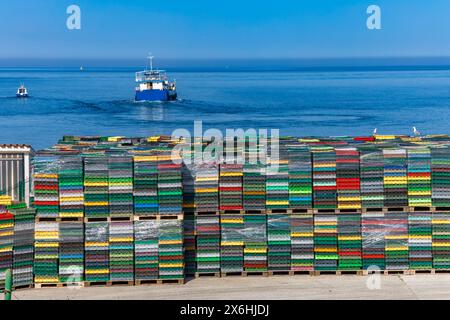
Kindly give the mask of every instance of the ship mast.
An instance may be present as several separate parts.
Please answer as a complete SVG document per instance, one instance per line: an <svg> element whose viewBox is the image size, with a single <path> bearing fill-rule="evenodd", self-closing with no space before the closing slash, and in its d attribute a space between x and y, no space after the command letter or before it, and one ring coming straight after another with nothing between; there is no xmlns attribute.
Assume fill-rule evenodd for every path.
<svg viewBox="0 0 450 320"><path fill-rule="evenodd" d="M151 71L153 71L153 59L154 57L150 52L147 58L149 59L150 72Z"/></svg>

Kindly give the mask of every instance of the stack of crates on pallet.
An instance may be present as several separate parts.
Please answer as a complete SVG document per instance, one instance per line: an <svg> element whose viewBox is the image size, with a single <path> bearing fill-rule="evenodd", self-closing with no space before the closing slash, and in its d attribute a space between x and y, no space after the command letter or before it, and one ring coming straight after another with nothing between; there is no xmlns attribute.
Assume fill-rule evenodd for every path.
<svg viewBox="0 0 450 320"><path fill-rule="evenodd" d="M316 214L314 217L314 250L315 254L314 269L320 271L332 271L337 270L339 257L338 254L338 237L337 228L338 222L336 214Z"/></svg>
<svg viewBox="0 0 450 320"><path fill-rule="evenodd" d="M196 240L195 221L195 216L191 214L185 215L184 216L183 230L184 242L184 252L185 260L184 258L185 266L185 275L190 276L194 275L197 270L196 256L197 252L196 245L197 238ZM218 250L220 251L220 232L219 230ZM219 267L220 269L220 262Z"/></svg>
<svg viewBox="0 0 450 320"><path fill-rule="evenodd" d="M85 225L85 280L89 282L105 282L110 280L109 248L109 222L87 222Z"/></svg>
<svg viewBox="0 0 450 320"><path fill-rule="evenodd" d="M59 250L59 277L61 282L68 283L80 282L84 280L84 223L80 221L81 222L59 222L59 235L60 239Z"/></svg>
<svg viewBox="0 0 450 320"><path fill-rule="evenodd" d="M337 191L338 209L361 209L360 183L360 174L359 153L357 149L352 147L345 148L341 147L342 148L336 148L336 181Z"/></svg>
<svg viewBox="0 0 450 320"><path fill-rule="evenodd" d="M37 217L50 217L55 218L59 216L59 193L58 182L59 160L59 156L45 155L36 155L34 159L34 203L37 213Z"/></svg>
<svg viewBox="0 0 450 320"><path fill-rule="evenodd" d="M337 209L336 170L336 155L333 147L321 146L319 147L312 147L313 165L313 190L314 208L321 209Z"/></svg>
<svg viewBox="0 0 450 320"><path fill-rule="evenodd" d="M8 269L12 269L13 265L13 255L14 233L14 216L10 213L5 210L1 210L4 212L0 212L0 289L5 288L6 272Z"/></svg>
<svg viewBox="0 0 450 320"><path fill-rule="evenodd" d="M385 214L382 210L378 212L363 212L361 217L362 233L362 247L363 269L368 270L385 270L385 246L386 248L385 239L386 228L385 221Z"/></svg>
<svg viewBox="0 0 450 320"><path fill-rule="evenodd" d="M414 148L408 149L407 156L408 154L408 161L407 165L408 171L408 196L409 206L432 206L431 191L431 156L430 149L422 147L423 148Z"/></svg>
<svg viewBox="0 0 450 320"><path fill-rule="evenodd" d="M95 155L93 156L86 156L84 160L84 166L85 170L84 179L84 185L85 213L86 218L104 218L109 217L109 204L108 161L108 157Z"/></svg>
<svg viewBox="0 0 450 320"><path fill-rule="evenodd" d="M339 258L338 265L338 269L343 270L358 270L362 269L362 247L361 224L361 213L349 213L347 214L337 214L338 222L338 252Z"/></svg>
<svg viewBox="0 0 450 320"><path fill-rule="evenodd" d="M133 167L132 158L129 156L110 156L108 160L108 168L109 176L108 180L109 196L109 209L111 217L132 217L134 213L133 192Z"/></svg>
<svg viewBox="0 0 450 320"><path fill-rule="evenodd" d="M15 287L33 285L33 279L34 249L34 243L35 213L36 215L35 209L28 209L25 208L21 209L16 209L12 211L14 218L14 235L13 258L13 286Z"/></svg>
<svg viewBox="0 0 450 320"><path fill-rule="evenodd" d="M111 221L109 228L109 242L110 246L109 249L110 281L134 281L134 232L133 221Z"/></svg>
<svg viewBox="0 0 450 320"><path fill-rule="evenodd" d="M362 208L382 208L384 205L384 160L382 151L374 147L370 146L371 147L360 147L360 165L361 197Z"/></svg>
<svg viewBox="0 0 450 320"><path fill-rule="evenodd" d="M177 163L182 159L171 154L171 149L168 148L159 150L158 157L158 163L157 167L158 171L158 194L159 214L169 214L178 215L182 213L183 195L181 165Z"/></svg>
<svg viewBox="0 0 450 320"><path fill-rule="evenodd" d="M194 208L196 212L219 211L219 165L214 163L210 164L200 164L196 165L192 172L194 176Z"/></svg>
<svg viewBox="0 0 450 320"><path fill-rule="evenodd" d="M267 217L268 250L268 271L289 271L291 267L291 236L289 214L269 214Z"/></svg>
<svg viewBox="0 0 450 320"><path fill-rule="evenodd" d="M198 273L216 273L220 272L220 215L195 215L195 222L196 246L196 268Z"/></svg>
<svg viewBox="0 0 450 320"><path fill-rule="evenodd" d="M299 144L288 144L289 176L289 207L292 209L312 208L312 168L311 155L308 148L306 146Z"/></svg>
<svg viewBox="0 0 450 320"><path fill-rule="evenodd" d="M432 239L433 269L443 269L450 270L450 211L438 211L432 213Z"/></svg>
<svg viewBox="0 0 450 320"><path fill-rule="evenodd" d="M159 239L158 243L159 269L159 279L184 279L184 264L183 241L183 219L173 219L165 220L159 220Z"/></svg>
<svg viewBox="0 0 450 320"><path fill-rule="evenodd" d="M134 155L134 184L133 188L134 202L134 214L137 216L141 216L154 215L158 214L158 181L157 158L155 151L149 151L139 153Z"/></svg>
<svg viewBox="0 0 450 320"><path fill-rule="evenodd" d="M265 210L266 206L266 177L265 166L258 164L245 163L243 169L243 206L244 210L248 211L255 210Z"/></svg>
<svg viewBox="0 0 450 320"><path fill-rule="evenodd" d="M243 267L244 253L243 251L244 241L242 232L244 225L243 215L225 214L220 215L221 238L220 259L222 273L235 272L243 272Z"/></svg>
<svg viewBox="0 0 450 320"><path fill-rule="evenodd" d="M243 232L244 242L244 271L251 272L266 272L268 264L267 259L268 242L267 241L267 215L263 214L244 214L244 228Z"/></svg>
<svg viewBox="0 0 450 320"><path fill-rule="evenodd" d="M385 259L386 263L385 270L408 270L409 268L408 232L408 212L400 212L395 211L385 213L385 225L386 229L385 236Z"/></svg>
<svg viewBox="0 0 450 320"><path fill-rule="evenodd" d="M243 164L220 164L219 188L220 210L224 211L229 210L242 210L243 208L242 192L243 192L242 180L243 174Z"/></svg>
<svg viewBox="0 0 450 320"><path fill-rule="evenodd" d="M291 271L312 271L314 268L314 217L312 213L307 214L301 214L290 215L291 239Z"/></svg>
<svg viewBox="0 0 450 320"><path fill-rule="evenodd" d="M159 275L158 268L159 263L158 258L158 240L159 220L150 220L148 221L135 221L134 224L134 239L135 237L134 248L135 280L139 281L152 280L157 280Z"/></svg>
<svg viewBox="0 0 450 320"><path fill-rule="evenodd" d="M432 205L438 207L450 207L450 148L446 147L435 147L431 149L431 167L432 189Z"/></svg>
<svg viewBox="0 0 450 320"><path fill-rule="evenodd" d="M289 164L286 146L282 146L280 149L279 159L269 158L266 169L266 209L271 210L284 210L289 208Z"/></svg>
<svg viewBox="0 0 450 320"><path fill-rule="evenodd" d="M385 206L389 207L404 206L408 206L408 196L407 173L407 164L406 149L394 148L392 149L383 149L384 165L384 179L385 201Z"/></svg>
<svg viewBox="0 0 450 320"><path fill-rule="evenodd" d="M410 269L432 269L433 265L432 248L432 215L430 211L424 212L409 212L408 217L408 236L409 258Z"/></svg>
<svg viewBox="0 0 450 320"><path fill-rule="evenodd" d="M36 222L35 227L35 249L34 272L35 276L34 283L59 283L59 273L58 269L60 240L59 231L59 222Z"/></svg>
<svg viewBox="0 0 450 320"><path fill-rule="evenodd" d="M84 218L84 201L83 178L83 162L81 157L77 156L65 156L60 159L59 180L59 216L63 218Z"/></svg>

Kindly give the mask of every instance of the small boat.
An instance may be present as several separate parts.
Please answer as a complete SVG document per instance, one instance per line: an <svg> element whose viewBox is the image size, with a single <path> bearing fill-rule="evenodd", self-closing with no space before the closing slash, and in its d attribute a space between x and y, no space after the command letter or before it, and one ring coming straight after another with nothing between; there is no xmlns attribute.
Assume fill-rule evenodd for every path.
<svg viewBox="0 0 450 320"><path fill-rule="evenodd" d="M136 78L137 86L135 92L135 101L169 101L177 99L176 84L175 82L170 82L165 71L153 69L153 56L149 55L148 60L149 58L150 69L147 68L146 70L136 73Z"/></svg>
<svg viewBox="0 0 450 320"><path fill-rule="evenodd" d="M28 93L27 90L23 84L18 88L16 95L17 98L24 98L28 97Z"/></svg>

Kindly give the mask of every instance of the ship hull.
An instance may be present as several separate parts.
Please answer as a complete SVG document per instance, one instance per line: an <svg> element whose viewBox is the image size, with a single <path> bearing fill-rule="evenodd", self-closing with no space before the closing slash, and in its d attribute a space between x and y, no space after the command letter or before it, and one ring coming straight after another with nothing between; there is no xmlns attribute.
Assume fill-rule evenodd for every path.
<svg viewBox="0 0 450 320"><path fill-rule="evenodd" d="M177 96L177 95L175 91L163 90L145 90L141 91L136 91L135 100L136 101L167 101L176 100Z"/></svg>

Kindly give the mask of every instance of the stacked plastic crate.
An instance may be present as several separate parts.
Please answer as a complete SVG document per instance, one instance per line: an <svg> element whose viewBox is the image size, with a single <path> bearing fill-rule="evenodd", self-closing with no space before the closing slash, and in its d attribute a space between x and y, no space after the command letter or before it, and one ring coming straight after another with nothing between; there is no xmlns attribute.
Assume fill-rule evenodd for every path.
<svg viewBox="0 0 450 320"><path fill-rule="evenodd" d="M450 211L438 211L432 213L432 244L433 266L434 269L450 269Z"/></svg>
<svg viewBox="0 0 450 320"><path fill-rule="evenodd" d="M315 251L314 269L320 271L337 270L339 257L338 254L338 219L336 214L315 214L314 219L314 253Z"/></svg>
<svg viewBox="0 0 450 320"><path fill-rule="evenodd" d="M408 206L408 196L407 173L407 157L405 149L397 148L383 149L384 165L384 179L385 201L385 206L389 207L404 206Z"/></svg>
<svg viewBox="0 0 450 320"><path fill-rule="evenodd" d="M289 216L288 214L269 214L267 217L268 250L268 271L289 271L291 268L291 230Z"/></svg>
<svg viewBox="0 0 450 320"><path fill-rule="evenodd" d="M159 274L158 267L159 263L158 258L158 248L159 226L159 220L152 220L148 221L134 221L134 236L135 240L134 247L135 281L139 281L152 280L158 279Z"/></svg>
<svg viewBox="0 0 450 320"><path fill-rule="evenodd" d="M108 173L109 203L110 217L132 217L134 213L133 192L133 168L132 157L128 156L110 156L108 160Z"/></svg>
<svg viewBox="0 0 450 320"><path fill-rule="evenodd" d="M89 282L105 282L110 280L109 248L109 222L87 222L85 225L85 280Z"/></svg>
<svg viewBox="0 0 450 320"><path fill-rule="evenodd" d="M158 251L159 261L159 279L184 280L184 265L183 242L183 219L171 219L169 220L160 220L159 229Z"/></svg>
<svg viewBox="0 0 450 320"><path fill-rule="evenodd" d="M338 222L337 230L338 232L338 253L339 257L338 266L339 270L358 270L362 269L362 247L361 224L361 213L351 213L347 214L337 214Z"/></svg>
<svg viewBox="0 0 450 320"><path fill-rule="evenodd" d="M134 281L134 230L132 221L111 221L109 227L109 261L110 281Z"/></svg>
<svg viewBox="0 0 450 320"><path fill-rule="evenodd" d="M60 236L59 235L59 222L40 222L36 221L35 228L35 249L34 272L35 276L34 279L35 283L49 283L53 284L59 282L59 273L58 269Z"/></svg>
<svg viewBox="0 0 450 320"><path fill-rule="evenodd" d="M133 188L134 202L134 215L139 216L154 215L158 214L158 181L157 158L156 151L149 150L134 154L134 184Z"/></svg>
<svg viewBox="0 0 450 320"><path fill-rule="evenodd" d="M409 261L408 238L408 212L387 212L385 215L385 261L386 263L385 270L405 270L409 269Z"/></svg>
<svg viewBox="0 0 450 320"><path fill-rule="evenodd" d="M84 189L85 211L85 216L88 218L104 218L109 217L109 203L108 158L104 156L93 155L95 156L86 156L84 160Z"/></svg>
<svg viewBox="0 0 450 320"><path fill-rule="evenodd" d="M14 216L10 213L6 211L2 210L4 212L0 212L0 289L6 288L5 287L6 271L13 268L13 255L14 233Z"/></svg>
<svg viewBox="0 0 450 320"><path fill-rule="evenodd" d="M224 211L229 210L243 210L242 190L243 191L242 181L243 173L243 164L220 164L219 184L220 210Z"/></svg>
<svg viewBox="0 0 450 320"><path fill-rule="evenodd" d="M215 163L209 164L201 164L195 165L195 169L193 170L194 178L194 207L196 212L219 211L219 165Z"/></svg>
<svg viewBox="0 0 450 320"><path fill-rule="evenodd" d="M268 243L267 232L267 215L263 214L246 214L244 217L244 227L243 231L244 243L244 271L251 272L263 272L267 271L267 265L268 267L267 258Z"/></svg>
<svg viewBox="0 0 450 320"><path fill-rule="evenodd" d="M195 215L195 222L196 246L196 267L198 273L216 273L220 272L220 215Z"/></svg>
<svg viewBox="0 0 450 320"><path fill-rule="evenodd" d="M431 165L432 187L432 202L433 206L440 207L446 207L450 206L450 148L446 147L433 147L431 150Z"/></svg>
<svg viewBox="0 0 450 320"><path fill-rule="evenodd" d="M308 209L312 208L313 203L312 198L312 168L311 155L308 148L306 146L297 143L297 144L288 144L289 172L289 207L292 209L302 209L306 208Z"/></svg>
<svg viewBox="0 0 450 320"><path fill-rule="evenodd" d="M59 190L58 185L59 157L50 155L36 155L33 162L34 172L33 181L34 179L34 203L37 213L37 217L46 217L57 218L59 215Z"/></svg>
<svg viewBox="0 0 450 320"><path fill-rule="evenodd" d="M257 164L245 163L243 169L243 206L244 210L248 211L257 210L265 210L266 206L266 177L265 166L261 164Z"/></svg>
<svg viewBox="0 0 450 320"><path fill-rule="evenodd" d="M341 147L335 149L336 155L336 181L337 191L338 209L361 209L360 183L359 154L357 148L347 147L348 148Z"/></svg>
<svg viewBox="0 0 450 320"><path fill-rule="evenodd" d="M221 249L220 253L221 259L221 273L238 272L243 272L243 267L244 253L243 251L244 241L242 232L244 225L243 215L227 214L223 214L220 216L221 236Z"/></svg>
<svg viewBox="0 0 450 320"><path fill-rule="evenodd" d="M195 216L192 214L186 214L185 212L183 224L184 248L185 275L190 276L194 275L197 271L196 254L197 254L196 243L195 220ZM219 240L219 249L220 247L220 238Z"/></svg>
<svg viewBox="0 0 450 320"><path fill-rule="evenodd" d="M408 161L407 165L408 171L408 196L409 206L432 206L431 191L431 154L429 148L422 147L420 148L416 148L408 149L407 153L408 157Z"/></svg>
<svg viewBox="0 0 450 320"><path fill-rule="evenodd" d="M323 146L311 147L313 159L313 192L314 208L319 209L336 209L337 207L336 173L336 155L333 147Z"/></svg>
<svg viewBox="0 0 450 320"><path fill-rule="evenodd" d="M158 153L158 163L157 167L158 171L158 194L159 214L171 214L178 215L182 213L183 196L182 187L182 183L181 164L178 164L180 157L174 158L174 155L171 155L171 148L161 148Z"/></svg>
<svg viewBox="0 0 450 320"><path fill-rule="evenodd" d="M287 149L285 146L280 146L279 153L279 159L271 158L268 161L266 169L266 209L271 210L285 210L289 208L289 163Z"/></svg>
<svg viewBox="0 0 450 320"><path fill-rule="evenodd" d="M60 163L59 176L59 216L63 218L84 218L84 201L83 178L83 162L81 157L74 155L68 156L61 157Z"/></svg>
<svg viewBox="0 0 450 320"><path fill-rule="evenodd" d="M362 207L367 208L382 208L384 205L384 160L382 150L372 146L360 147L360 163L361 199Z"/></svg>
<svg viewBox="0 0 450 320"><path fill-rule="evenodd" d="M34 246L35 209L29 209L23 208L23 209L12 210L14 217L14 235L13 258L13 287L27 286L33 283Z"/></svg>
<svg viewBox="0 0 450 320"><path fill-rule="evenodd" d="M408 217L408 236L409 258L410 269L432 269L433 265L432 248L432 215L430 211L421 212L417 212L409 212Z"/></svg>
<svg viewBox="0 0 450 320"><path fill-rule="evenodd" d="M312 213L308 214L296 214L290 216L291 238L291 271L312 271L314 268L314 217Z"/></svg>
<svg viewBox="0 0 450 320"><path fill-rule="evenodd" d="M59 235L60 239L59 250L59 277L61 282L70 283L77 283L84 280L84 222L59 222Z"/></svg>
<svg viewBox="0 0 450 320"><path fill-rule="evenodd" d="M385 270L385 250L386 246L385 239L386 230L385 213L382 211L376 212L372 212L363 212L361 217L362 233L362 249L363 269L376 270Z"/></svg>

